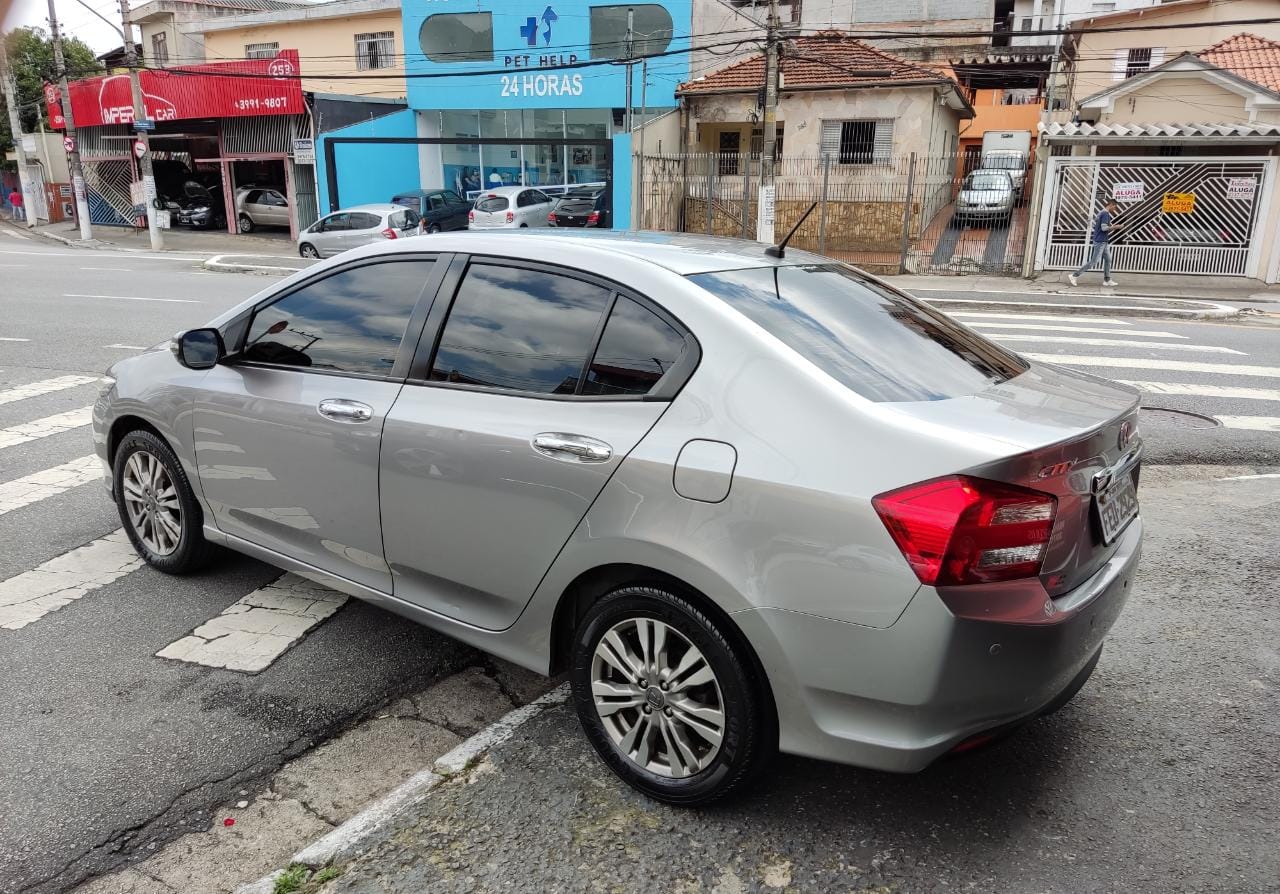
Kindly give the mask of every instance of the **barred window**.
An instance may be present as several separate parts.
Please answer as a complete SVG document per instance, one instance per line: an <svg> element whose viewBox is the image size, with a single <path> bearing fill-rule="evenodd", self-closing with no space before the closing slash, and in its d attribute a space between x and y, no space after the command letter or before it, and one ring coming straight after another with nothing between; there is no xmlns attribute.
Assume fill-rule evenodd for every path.
<svg viewBox="0 0 1280 894"><path fill-rule="evenodd" d="M833 156L839 164L883 164L891 161L893 142L893 121L889 119L863 119L857 120L822 121L821 154Z"/></svg>
<svg viewBox="0 0 1280 894"><path fill-rule="evenodd" d="M394 56L395 52L394 33L390 31L359 34L355 34L355 45L358 70L379 69L393 67L395 63Z"/></svg>
<svg viewBox="0 0 1280 894"><path fill-rule="evenodd" d="M245 44L244 53L246 59L271 59L275 57L279 51L280 47L279 42L268 42L264 43Z"/></svg>
<svg viewBox="0 0 1280 894"><path fill-rule="evenodd" d="M167 46L167 35L164 31L151 35L152 55L152 64L159 66L167 65L169 61L169 56Z"/></svg>

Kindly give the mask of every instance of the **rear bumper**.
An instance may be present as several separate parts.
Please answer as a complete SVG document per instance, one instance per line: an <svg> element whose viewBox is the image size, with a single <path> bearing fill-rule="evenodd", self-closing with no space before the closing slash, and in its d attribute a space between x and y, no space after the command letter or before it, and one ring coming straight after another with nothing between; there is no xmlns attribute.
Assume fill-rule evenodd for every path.
<svg viewBox="0 0 1280 894"><path fill-rule="evenodd" d="M971 736L1036 716L1086 670L1127 601L1141 553L1142 519L1131 522L1111 559L1090 580L1046 605L1047 622L1020 624L962 619L951 614L934 591L922 587L894 626L876 629L778 609L756 609L733 615L758 652L772 685L780 721L780 747L784 752L885 770L907 772L918 771Z"/></svg>

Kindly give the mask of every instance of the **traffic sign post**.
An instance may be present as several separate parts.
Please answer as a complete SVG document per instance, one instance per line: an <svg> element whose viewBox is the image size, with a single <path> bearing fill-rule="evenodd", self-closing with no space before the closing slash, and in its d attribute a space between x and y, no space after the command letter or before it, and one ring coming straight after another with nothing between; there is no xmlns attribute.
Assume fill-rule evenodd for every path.
<svg viewBox="0 0 1280 894"><path fill-rule="evenodd" d="M133 152L138 159L141 159L148 149L147 144L142 140L138 140L133 143Z"/></svg>

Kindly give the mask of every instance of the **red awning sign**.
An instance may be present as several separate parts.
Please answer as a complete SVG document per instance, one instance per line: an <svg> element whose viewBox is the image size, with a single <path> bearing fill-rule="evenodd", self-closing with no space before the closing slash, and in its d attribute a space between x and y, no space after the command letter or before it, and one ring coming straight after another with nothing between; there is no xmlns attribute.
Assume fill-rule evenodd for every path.
<svg viewBox="0 0 1280 894"><path fill-rule="evenodd" d="M171 121L196 118L238 117L303 113L305 109L302 97L298 52L285 49L272 58L188 66L166 69L144 69L139 74L146 118L155 121ZM129 74L117 74L75 81L69 85L72 109L78 127L133 123L134 113ZM45 91L52 121L60 98L58 89L48 84ZM65 122L55 121L53 127L65 127Z"/></svg>

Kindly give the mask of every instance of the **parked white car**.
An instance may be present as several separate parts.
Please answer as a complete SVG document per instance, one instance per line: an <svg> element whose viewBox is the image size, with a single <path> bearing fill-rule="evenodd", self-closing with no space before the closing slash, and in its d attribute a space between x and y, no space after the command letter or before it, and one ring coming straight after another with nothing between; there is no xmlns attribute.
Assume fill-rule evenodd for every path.
<svg viewBox="0 0 1280 894"><path fill-rule="evenodd" d="M469 215L469 227L473 229L490 228L548 227L548 215L555 205L555 201L540 189L526 186L507 186L488 190L477 196L474 207Z"/></svg>
<svg viewBox="0 0 1280 894"><path fill-rule="evenodd" d="M352 248L378 241L410 237L418 234L420 216L411 209L388 203L378 203L357 206L332 213L322 218L301 233L298 240L299 254L304 257L327 258Z"/></svg>

